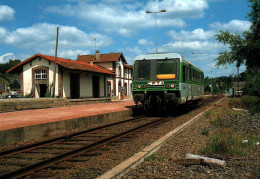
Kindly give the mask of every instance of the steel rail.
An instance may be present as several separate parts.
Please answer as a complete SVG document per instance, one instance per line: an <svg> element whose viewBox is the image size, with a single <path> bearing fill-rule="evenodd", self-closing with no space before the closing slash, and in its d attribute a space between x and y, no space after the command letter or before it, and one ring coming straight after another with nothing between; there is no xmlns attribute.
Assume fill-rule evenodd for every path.
<svg viewBox="0 0 260 179"><path fill-rule="evenodd" d="M38 142L36 143L23 146L8 150L0 152L0 158L3 157L5 157L14 154L30 150L36 148L51 144L59 142L73 137L79 135L86 133L95 131L96 130L102 129L113 126L128 122L144 117L144 115L136 117L130 119L113 123L101 126L94 128L89 129L77 132L63 136L55 138L41 142Z"/></svg>
<svg viewBox="0 0 260 179"><path fill-rule="evenodd" d="M67 152L63 154L61 154L52 158L47 159L34 164L29 165L21 168L14 171L8 172L0 175L0 178L6 178L4 179L13 178L17 178L25 176L37 170L43 169L56 163L67 159L81 154L82 153L89 151L99 146L106 144L131 133L142 128L161 122L165 118L161 118L161 119L153 121L137 127L118 134L111 137L108 137L99 141L93 143L79 148L72 151Z"/></svg>

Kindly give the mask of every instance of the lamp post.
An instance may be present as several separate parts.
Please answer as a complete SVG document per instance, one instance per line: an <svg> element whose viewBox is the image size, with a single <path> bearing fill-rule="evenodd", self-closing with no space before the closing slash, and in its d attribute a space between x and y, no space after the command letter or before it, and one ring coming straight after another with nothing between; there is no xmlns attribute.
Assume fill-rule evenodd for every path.
<svg viewBox="0 0 260 179"><path fill-rule="evenodd" d="M154 13L155 14L155 18L156 30L156 54L158 52L157 39L157 14L161 12L166 12L166 11L164 8L163 10L157 11L156 12L146 11L146 13Z"/></svg>
<svg viewBox="0 0 260 179"><path fill-rule="evenodd" d="M195 55L196 55L196 62L197 60L197 55L199 54L203 54L200 52L198 53L191 53Z"/></svg>

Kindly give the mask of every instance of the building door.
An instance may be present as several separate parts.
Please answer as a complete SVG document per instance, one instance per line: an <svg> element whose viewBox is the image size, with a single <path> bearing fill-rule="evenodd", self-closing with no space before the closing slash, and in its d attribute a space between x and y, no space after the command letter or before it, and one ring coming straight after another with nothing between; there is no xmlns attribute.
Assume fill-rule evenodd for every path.
<svg viewBox="0 0 260 179"><path fill-rule="evenodd" d="M45 96L47 92L47 85L45 84L39 84L40 92L40 98L45 97Z"/></svg>
<svg viewBox="0 0 260 179"><path fill-rule="evenodd" d="M127 91L128 92L127 88L128 90L127 85L127 83L125 81L124 86L124 95L127 96L128 95Z"/></svg>
<svg viewBox="0 0 260 179"><path fill-rule="evenodd" d="M80 87L79 74L71 73L70 74L70 89L71 97L72 99L76 99L80 97Z"/></svg>
<svg viewBox="0 0 260 179"><path fill-rule="evenodd" d="M111 95L111 82L109 80L107 83L107 94L109 98Z"/></svg>
<svg viewBox="0 0 260 179"><path fill-rule="evenodd" d="M121 100L123 95L122 94L122 93L121 80L120 82L119 80L118 85L118 92L119 100Z"/></svg>
<svg viewBox="0 0 260 179"><path fill-rule="evenodd" d="M100 87L99 80L99 76L92 76L92 80L93 92L93 97L96 98L100 97Z"/></svg>

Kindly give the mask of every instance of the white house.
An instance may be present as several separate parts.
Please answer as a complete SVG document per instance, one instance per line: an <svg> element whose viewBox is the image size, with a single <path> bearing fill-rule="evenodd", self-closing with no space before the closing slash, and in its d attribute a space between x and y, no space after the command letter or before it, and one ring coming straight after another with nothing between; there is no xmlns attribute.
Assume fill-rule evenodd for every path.
<svg viewBox="0 0 260 179"><path fill-rule="evenodd" d="M21 95L25 96L29 95L33 97L38 98L47 96L51 96L53 93L53 88L55 91L55 96L62 98L79 98L102 97L106 97L110 95L107 92L108 85L107 80L112 78L116 75L114 72L108 69L92 63L91 64L79 61L75 61L67 59L59 58L58 57L55 61L55 57L45 55L41 54L36 54L17 65L7 71L7 73L18 72L20 73L21 83ZM55 66L57 66L56 71L56 75L54 78L55 70Z"/></svg>
<svg viewBox="0 0 260 179"><path fill-rule="evenodd" d="M90 64L95 64L103 68L104 69L108 69L116 74L117 75L110 78L107 81L107 94L113 98L118 99L131 98L132 94L132 71L133 67L129 65L127 65L127 62L122 53L116 53L100 54L98 50L97 49L96 54L92 55L79 55L76 61L81 62L89 63Z"/></svg>

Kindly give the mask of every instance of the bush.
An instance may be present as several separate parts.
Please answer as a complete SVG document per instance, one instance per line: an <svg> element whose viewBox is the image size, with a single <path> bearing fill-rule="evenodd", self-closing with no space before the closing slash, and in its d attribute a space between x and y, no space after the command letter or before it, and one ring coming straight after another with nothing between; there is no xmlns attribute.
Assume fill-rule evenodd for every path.
<svg viewBox="0 0 260 179"><path fill-rule="evenodd" d="M45 93L45 97L48 98L52 98L52 97L51 93L47 93L49 92Z"/></svg>
<svg viewBox="0 0 260 179"><path fill-rule="evenodd" d="M251 96L256 96L260 97L260 69L258 68L252 68L254 69L250 69L246 74L246 83L244 88L243 89L243 93Z"/></svg>

